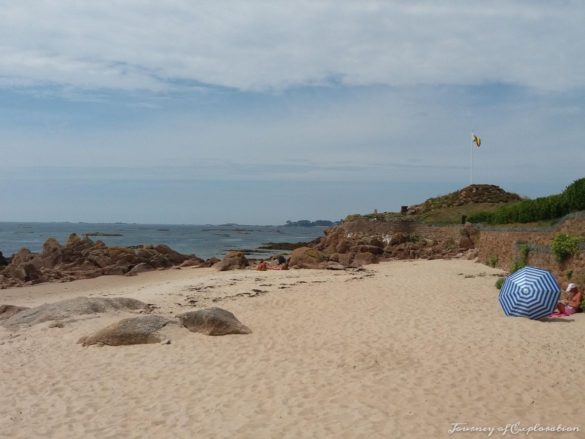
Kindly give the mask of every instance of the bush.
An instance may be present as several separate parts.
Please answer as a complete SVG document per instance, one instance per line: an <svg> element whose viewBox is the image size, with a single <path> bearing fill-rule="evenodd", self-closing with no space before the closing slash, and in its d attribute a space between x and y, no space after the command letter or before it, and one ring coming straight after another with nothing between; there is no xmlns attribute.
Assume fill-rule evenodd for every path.
<svg viewBox="0 0 585 439"><path fill-rule="evenodd" d="M469 221L473 223L505 224L512 223L522 223L542 221L556 219L575 211L585 210L585 178L575 181L565 189L562 193L545 197L538 198L534 200L523 200L516 203L504 206L495 211L490 213L484 212L473 214L469 216Z"/></svg>
<svg viewBox="0 0 585 439"><path fill-rule="evenodd" d="M505 283L505 278L501 278L501 277L497 279L495 285L497 289L501 289L503 285L504 281Z"/></svg>
<svg viewBox="0 0 585 439"><path fill-rule="evenodd" d="M524 267L528 264L522 260L518 259L516 259L513 264L510 270L510 274L515 272Z"/></svg>
<svg viewBox="0 0 585 439"><path fill-rule="evenodd" d="M552 242L551 246L551 250L557 262L561 263L565 261L572 256L577 252L579 243L581 242L581 238L577 236L573 236L565 233L561 233L554 236Z"/></svg>

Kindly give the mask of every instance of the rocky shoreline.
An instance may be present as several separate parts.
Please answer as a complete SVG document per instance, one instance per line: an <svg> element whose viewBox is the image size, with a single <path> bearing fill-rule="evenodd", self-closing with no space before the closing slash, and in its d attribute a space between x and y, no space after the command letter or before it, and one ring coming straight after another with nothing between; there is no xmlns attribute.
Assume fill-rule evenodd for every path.
<svg viewBox="0 0 585 439"><path fill-rule="evenodd" d="M347 221L326 229L322 237L307 243L268 243L260 249L291 251L288 261L289 268L335 269L355 268L385 260L400 259L446 259L459 256L475 257L475 244L479 231L470 224L458 227L455 232L442 228L425 228L415 221L374 221L363 218L357 220ZM24 248L9 258L0 257L0 289L36 284L44 282L65 282L107 275L123 275L130 276L151 270L187 267L215 267L221 271L246 268L254 265L255 260L247 260L245 251L239 250L229 251L222 260L212 258L205 260L194 255L181 254L164 245L142 245L126 247L108 247L101 240L93 241L87 234L82 237L72 233L63 246L53 237L44 242L42 252L34 253Z"/></svg>
<svg viewBox="0 0 585 439"><path fill-rule="evenodd" d="M6 265L0 267L0 288L5 288L36 284L44 282L65 282L81 279L92 278L104 275L134 275L141 272L175 267L194 266L199 266L203 267L212 265L218 261L217 259L204 260L194 255L185 255L177 252L165 245L150 245L127 247L108 247L101 241L93 241L88 236L80 237L76 234L71 234L63 246L56 239L50 238L44 243L42 251L38 253L34 253L24 247L9 259L2 258Z"/></svg>

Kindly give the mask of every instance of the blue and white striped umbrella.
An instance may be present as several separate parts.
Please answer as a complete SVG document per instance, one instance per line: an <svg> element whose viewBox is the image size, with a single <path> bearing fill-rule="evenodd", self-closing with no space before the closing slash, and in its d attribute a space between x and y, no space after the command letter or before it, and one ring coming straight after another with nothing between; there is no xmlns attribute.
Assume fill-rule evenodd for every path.
<svg viewBox="0 0 585 439"><path fill-rule="evenodd" d="M560 294L560 288L555 279L549 271L533 267L527 266L507 277L500 291L499 297L499 301L506 315L527 317L531 319L541 319L551 314L559 300Z"/></svg>

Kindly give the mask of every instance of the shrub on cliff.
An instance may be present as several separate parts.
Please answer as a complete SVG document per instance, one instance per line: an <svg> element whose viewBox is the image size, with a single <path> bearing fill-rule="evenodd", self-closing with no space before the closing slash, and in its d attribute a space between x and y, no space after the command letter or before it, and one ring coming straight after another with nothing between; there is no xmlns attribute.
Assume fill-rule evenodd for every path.
<svg viewBox="0 0 585 439"><path fill-rule="evenodd" d="M551 246L551 250L557 262L562 263L570 257L574 255L578 250L578 246L581 241L581 238L577 236L573 236L565 233L561 233L554 236Z"/></svg>

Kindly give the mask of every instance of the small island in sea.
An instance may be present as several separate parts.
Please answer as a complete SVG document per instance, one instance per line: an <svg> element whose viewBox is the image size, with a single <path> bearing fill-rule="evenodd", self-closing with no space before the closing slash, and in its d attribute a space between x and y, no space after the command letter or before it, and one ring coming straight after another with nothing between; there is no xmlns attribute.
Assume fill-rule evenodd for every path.
<svg viewBox="0 0 585 439"><path fill-rule="evenodd" d="M314 221L306 220L301 220L293 221L289 220L282 226L287 227L328 227L337 223L327 220L318 220Z"/></svg>

